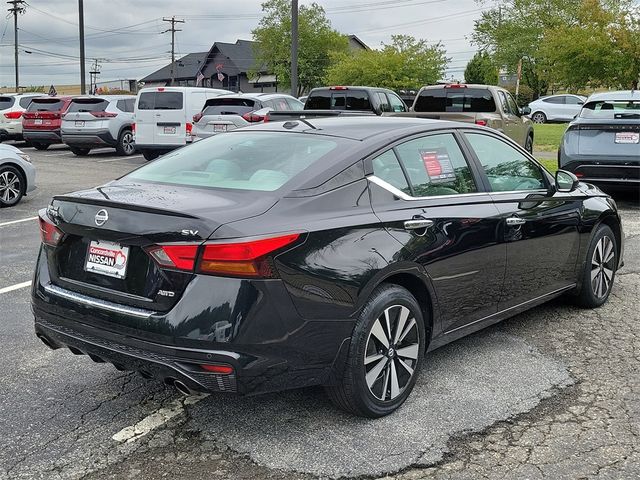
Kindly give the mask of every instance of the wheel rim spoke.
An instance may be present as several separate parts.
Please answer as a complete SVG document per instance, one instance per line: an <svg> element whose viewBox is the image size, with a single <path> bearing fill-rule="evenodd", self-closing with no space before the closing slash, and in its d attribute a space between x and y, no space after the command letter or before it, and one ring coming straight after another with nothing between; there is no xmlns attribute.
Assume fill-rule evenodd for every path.
<svg viewBox="0 0 640 480"><path fill-rule="evenodd" d="M376 354L366 357L365 358L365 365L367 365L375 361L382 359L385 356L381 354Z"/></svg>
<svg viewBox="0 0 640 480"><path fill-rule="evenodd" d="M386 399L387 392L390 376L391 371L389 366L387 365L384 372L384 378L383 385L381 401Z"/></svg>
<svg viewBox="0 0 640 480"><path fill-rule="evenodd" d="M606 280L609 282L612 280L613 276L613 270L603 267L603 272Z"/></svg>
<svg viewBox="0 0 640 480"><path fill-rule="evenodd" d="M403 306L400 313L397 325L396 324L394 339L394 343L397 343L401 334L403 333L403 330L410 313L409 309Z"/></svg>
<svg viewBox="0 0 640 480"><path fill-rule="evenodd" d="M398 340L398 342L402 342L404 339L413 328L416 324L416 322L414 318L412 318L409 322L409 323L405 329L405 331L403 332Z"/></svg>
<svg viewBox="0 0 640 480"><path fill-rule="evenodd" d="M391 379L391 394L390 398L392 399L397 397L400 393L400 388L398 382L398 377L397 372L394 361L392 361L390 370L391 374L390 373Z"/></svg>
<svg viewBox="0 0 640 480"><path fill-rule="evenodd" d="M366 375L366 381L369 388L371 389L375 383L388 361L388 357L382 357L384 358L377 363Z"/></svg>
<svg viewBox="0 0 640 480"><path fill-rule="evenodd" d="M408 358L415 360L418 358L419 346L417 343L409 346L398 349L396 352L399 357Z"/></svg>
<svg viewBox="0 0 640 480"><path fill-rule="evenodd" d="M400 358L398 358L398 361L405 369L410 375L413 375L414 370L404 361Z"/></svg>
<svg viewBox="0 0 640 480"><path fill-rule="evenodd" d="M376 320L373 326L371 334L382 344L387 348L389 348L389 342L381 325L379 320L380 319Z"/></svg>

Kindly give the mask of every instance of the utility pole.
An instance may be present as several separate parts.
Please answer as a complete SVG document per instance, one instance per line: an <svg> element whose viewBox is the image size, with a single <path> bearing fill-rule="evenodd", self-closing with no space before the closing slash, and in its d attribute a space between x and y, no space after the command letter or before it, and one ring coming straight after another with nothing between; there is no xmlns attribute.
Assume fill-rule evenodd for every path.
<svg viewBox="0 0 640 480"><path fill-rule="evenodd" d="M19 75L18 52L18 14L23 13L25 9L24 10L23 4L25 4L25 0L10 0L6 2L11 6L7 9L14 17L14 51L15 73L15 85L16 93L19 93Z"/></svg>
<svg viewBox="0 0 640 480"><path fill-rule="evenodd" d="M101 67L98 63L98 58L94 59L94 63L90 72L90 92L91 94L95 94L95 88L97 84L97 77L100 73L99 68Z"/></svg>
<svg viewBox="0 0 640 480"><path fill-rule="evenodd" d="M85 46L84 23L83 0L78 0L79 16L79 29L80 51L80 65L81 87L81 94L86 94L85 62Z"/></svg>
<svg viewBox="0 0 640 480"><path fill-rule="evenodd" d="M297 98L298 90L298 40L299 42L298 33L298 0L292 0L291 23L291 95Z"/></svg>
<svg viewBox="0 0 640 480"><path fill-rule="evenodd" d="M170 85L173 85L175 80L175 33L183 30L175 29L175 23L185 23L185 20L176 20L174 15L170 18L164 18L163 16L163 21L171 23L171 28L164 31L163 33L171 32L171 74Z"/></svg>

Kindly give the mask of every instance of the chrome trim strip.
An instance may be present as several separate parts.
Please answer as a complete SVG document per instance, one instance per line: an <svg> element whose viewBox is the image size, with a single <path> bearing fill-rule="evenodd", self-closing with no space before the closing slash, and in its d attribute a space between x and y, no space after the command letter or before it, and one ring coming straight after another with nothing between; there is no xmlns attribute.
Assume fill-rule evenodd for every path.
<svg viewBox="0 0 640 480"><path fill-rule="evenodd" d="M51 284L44 285L44 289L47 293L87 306L89 306L116 313L117 313L148 319L157 312L131 307L122 306L112 302L91 297L78 293L67 290Z"/></svg>
<svg viewBox="0 0 640 480"><path fill-rule="evenodd" d="M547 293L521 303L487 316L479 319L472 322L448 331L444 332L444 335L447 335L457 331L468 327L491 318L502 314L511 310L516 309L523 306L541 299L545 297L550 296L575 287L577 285L574 283L569 285Z"/></svg>

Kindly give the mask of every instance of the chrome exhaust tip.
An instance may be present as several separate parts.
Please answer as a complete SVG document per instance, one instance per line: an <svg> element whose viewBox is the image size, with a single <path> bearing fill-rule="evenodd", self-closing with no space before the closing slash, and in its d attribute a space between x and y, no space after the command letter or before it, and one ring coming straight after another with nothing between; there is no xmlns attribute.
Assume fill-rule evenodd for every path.
<svg viewBox="0 0 640 480"><path fill-rule="evenodd" d="M193 393L192 392L189 387L179 380L175 380L173 383L174 387L181 393L184 395L190 395Z"/></svg>
<svg viewBox="0 0 640 480"><path fill-rule="evenodd" d="M58 347L50 340L45 336L41 334L37 334L37 337L49 348L53 350L57 349Z"/></svg>

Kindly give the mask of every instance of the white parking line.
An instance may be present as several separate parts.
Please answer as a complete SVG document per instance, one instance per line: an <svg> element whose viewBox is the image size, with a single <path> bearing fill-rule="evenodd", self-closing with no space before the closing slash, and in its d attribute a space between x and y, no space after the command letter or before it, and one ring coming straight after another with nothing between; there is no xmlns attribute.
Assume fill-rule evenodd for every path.
<svg viewBox="0 0 640 480"><path fill-rule="evenodd" d="M24 282L7 287L1 288L0 289L0 294L8 293L9 292L23 288L28 287L32 284L32 281L26 281L28 282Z"/></svg>
<svg viewBox="0 0 640 480"><path fill-rule="evenodd" d="M30 221L36 220L39 217L35 216L33 217L31 217L23 219L11 221L0 223L0 227L15 224Z"/></svg>
<svg viewBox="0 0 640 480"><path fill-rule="evenodd" d="M111 437L113 440L123 443L130 443L158 428L173 418L185 412L186 405L192 405L200 401L209 396L208 394L199 394L197 395L192 395L175 400L168 406L159 409L135 424L124 428Z"/></svg>
<svg viewBox="0 0 640 480"><path fill-rule="evenodd" d="M101 163L112 162L116 161L121 160L136 158L140 158L143 156L141 155L131 155L133 156L124 157L120 157L112 159L106 159L97 161L97 163Z"/></svg>

